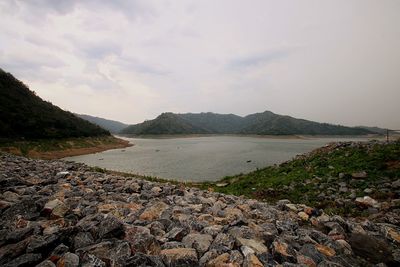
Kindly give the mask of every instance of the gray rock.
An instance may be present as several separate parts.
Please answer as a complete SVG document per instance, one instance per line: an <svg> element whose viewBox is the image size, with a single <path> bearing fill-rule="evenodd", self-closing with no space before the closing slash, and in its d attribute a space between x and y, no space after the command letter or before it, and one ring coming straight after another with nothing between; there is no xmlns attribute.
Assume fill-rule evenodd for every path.
<svg viewBox="0 0 400 267"><path fill-rule="evenodd" d="M161 254L164 264L168 267L177 267L194 266L198 265L198 260L196 250L189 248L177 248L175 249L170 249L162 250L160 254Z"/></svg>
<svg viewBox="0 0 400 267"><path fill-rule="evenodd" d="M49 251L49 249L55 246L59 243L59 236L57 235L51 235L47 236L34 236L30 242L29 243L26 249L27 253L35 253L40 252Z"/></svg>
<svg viewBox="0 0 400 267"><path fill-rule="evenodd" d="M124 232L124 228L123 224L119 219L114 216L110 214L107 214L105 219L101 221L99 226L98 233L98 237L101 238L106 238L117 237L115 238L123 237L125 233Z"/></svg>
<svg viewBox="0 0 400 267"><path fill-rule="evenodd" d="M46 260L42 262L35 266L38 267L56 267L56 266L53 262L49 260Z"/></svg>
<svg viewBox="0 0 400 267"><path fill-rule="evenodd" d="M393 260L389 245L383 241L371 236L364 234L353 233L348 240L355 254L362 258L363 258L370 262L375 263L389 263L393 261Z"/></svg>
<svg viewBox="0 0 400 267"><path fill-rule="evenodd" d="M305 244L301 249L299 252L303 255L304 255L310 258L316 263L318 264L326 260L326 257L316 249L314 245L310 244Z"/></svg>
<svg viewBox="0 0 400 267"><path fill-rule="evenodd" d="M125 266L140 267L163 267L165 266L160 256L147 255L142 253L137 253L134 255L126 260Z"/></svg>
<svg viewBox="0 0 400 267"><path fill-rule="evenodd" d="M166 237L170 240L181 241L183 237L187 235L189 232L189 230L187 228L183 227L174 227L168 232Z"/></svg>
<svg viewBox="0 0 400 267"><path fill-rule="evenodd" d="M29 253L21 256L3 265L3 267L17 267L34 266L41 261L42 257L41 254L35 254Z"/></svg>
<svg viewBox="0 0 400 267"><path fill-rule="evenodd" d="M64 254L57 263L57 265L65 267L78 267L79 265L79 258L76 254L68 252Z"/></svg>
<svg viewBox="0 0 400 267"><path fill-rule="evenodd" d="M211 235L205 234L189 234L182 239L182 243L188 248L195 248L199 255L203 255L208 249L209 248L212 241L213 241L213 237Z"/></svg>
<svg viewBox="0 0 400 267"><path fill-rule="evenodd" d="M73 241L73 245L75 249L76 249L88 246L94 244L94 240L92 236L89 232L80 232L74 237Z"/></svg>
<svg viewBox="0 0 400 267"><path fill-rule="evenodd" d="M218 251L219 253L222 252L226 252L232 250L232 249L234 245L235 241L233 237L227 234L223 233L219 233L214 240L210 247L210 249L214 249Z"/></svg>
<svg viewBox="0 0 400 267"><path fill-rule="evenodd" d="M150 234L150 229L140 226L133 226L126 229L125 239L129 242L132 252L133 253L141 252L141 253L153 255L159 254L160 250L161 250L160 245L156 238Z"/></svg>

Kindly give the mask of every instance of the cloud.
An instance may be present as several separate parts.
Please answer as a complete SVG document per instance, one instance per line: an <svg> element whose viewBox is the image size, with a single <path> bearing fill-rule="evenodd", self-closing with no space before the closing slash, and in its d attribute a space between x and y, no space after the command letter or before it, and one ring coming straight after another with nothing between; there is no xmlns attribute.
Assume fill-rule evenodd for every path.
<svg viewBox="0 0 400 267"><path fill-rule="evenodd" d="M366 124L399 128L398 121L391 114L400 113L400 107L395 100L400 99L400 78L396 71L400 68L400 39L398 32L400 2L364 0L362 7L355 1L295 1L289 5L284 1L255 0L250 3L228 0L215 1L105 0L2 0L0 4L0 66L22 80L41 96L66 109L134 123L149 119L166 110L181 112L209 111L244 115L268 109L280 113L322 121L352 125ZM377 100L383 107L372 111L370 107L376 107Z"/></svg>
<svg viewBox="0 0 400 267"><path fill-rule="evenodd" d="M235 58L230 61L227 65L228 70L229 69L236 70L240 70L253 67L265 66L266 65L281 59L287 57L293 52L292 49L278 49L276 50L268 51L254 54L242 57Z"/></svg>

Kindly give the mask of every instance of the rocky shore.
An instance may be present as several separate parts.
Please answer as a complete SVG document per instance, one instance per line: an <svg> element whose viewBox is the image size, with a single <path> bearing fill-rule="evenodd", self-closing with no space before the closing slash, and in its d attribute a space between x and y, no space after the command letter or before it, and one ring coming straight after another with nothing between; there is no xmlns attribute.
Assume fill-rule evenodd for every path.
<svg viewBox="0 0 400 267"><path fill-rule="evenodd" d="M381 266L400 266L400 256L399 209L392 209L391 221L375 221L359 218L345 218L338 215L327 215L321 210L301 204L294 204L287 200L282 200L273 205L264 202L176 185L151 182L139 179L95 172L85 165L71 162L36 160L0 153L0 266L7 266L193 266Z"/></svg>

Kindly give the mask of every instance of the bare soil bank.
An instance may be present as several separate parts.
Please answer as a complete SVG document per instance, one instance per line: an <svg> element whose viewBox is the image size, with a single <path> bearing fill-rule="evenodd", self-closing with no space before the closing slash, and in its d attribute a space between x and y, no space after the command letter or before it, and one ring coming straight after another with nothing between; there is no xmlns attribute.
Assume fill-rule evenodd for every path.
<svg viewBox="0 0 400 267"><path fill-rule="evenodd" d="M0 150L3 151L18 155L23 155L31 158L46 159L58 159L71 156L76 156L101 152L106 150L122 148L132 146L129 141L120 139L112 136L107 136L103 137L88 137L53 140L23 141L16 141L0 145Z"/></svg>

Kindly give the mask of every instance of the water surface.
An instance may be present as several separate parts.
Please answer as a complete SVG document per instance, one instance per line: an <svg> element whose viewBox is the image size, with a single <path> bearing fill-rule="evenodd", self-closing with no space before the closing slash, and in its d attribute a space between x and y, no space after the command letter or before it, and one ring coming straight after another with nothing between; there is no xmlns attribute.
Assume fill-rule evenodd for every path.
<svg viewBox="0 0 400 267"><path fill-rule="evenodd" d="M225 176L249 172L264 167L289 160L295 156L312 150L333 141L346 140L365 140L367 139L344 138L288 139L229 136L211 136L207 137L197 137L157 139L123 138L130 141L134 146L123 149L110 150L99 153L65 158L65 159L113 170L182 181L217 181Z"/></svg>

